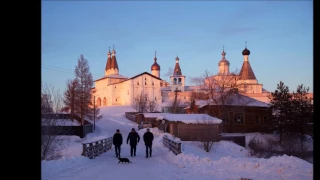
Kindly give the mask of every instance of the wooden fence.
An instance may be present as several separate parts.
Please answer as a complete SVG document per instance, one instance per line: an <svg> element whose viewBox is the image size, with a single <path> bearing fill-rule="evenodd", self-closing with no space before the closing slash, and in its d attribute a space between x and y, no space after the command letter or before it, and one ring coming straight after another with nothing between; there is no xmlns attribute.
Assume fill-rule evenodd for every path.
<svg viewBox="0 0 320 180"><path fill-rule="evenodd" d="M163 137L163 144L166 148L167 147L176 155L180 154L182 152L181 149L181 143L176 142L167 138L168 137Z"/></svg>
<svg viewBox="0 0 320 180"><path fill-rule="evenodd" d="M135 122L135 115L139 113L137 112L125 112L125 114L126 118L130 120Z"/></svg>
<svg viewBox="0 0 320 180"><path fill-rule="evenodd" d="M111 137L104 139L88 143L82 143L83 146L83 150L82 155L90 158L91 159L92 159L111 149L112 148L113 138L114 137Z"/></svg>
<svg viewBox="0 0 320 180"><path fill-rule="evenodd" d="M221 136L221 140L230 141L231 141L241 146L246 147L246 140L245 136Z"/></svg>
<svg viewBox="0 0 320 180"><path fill-rule="evenodd" d="M88 133L92 133L93 131L93 124L92 124L88 122L88 123L82 126L41 126L42 135L75 135L80 137L81 138L85 137Z"/></svg>

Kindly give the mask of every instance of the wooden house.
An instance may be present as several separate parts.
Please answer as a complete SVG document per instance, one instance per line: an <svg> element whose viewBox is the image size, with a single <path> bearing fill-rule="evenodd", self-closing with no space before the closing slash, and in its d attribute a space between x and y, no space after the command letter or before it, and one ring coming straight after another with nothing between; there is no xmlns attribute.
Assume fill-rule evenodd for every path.
<svg viewBox="0 0 320 180"><path fill-rule="evenodd" d="M211 102L204 100L196 100L196 105L198 108L196 113L203 113L208 114L212 116L219 117L223 120L222 127L222 132L227 133L237 133L260 132L267 132L267 128L265 126L266 122L271 121L272 111L269 104L257 100L240 94L236 94L225 101L223 105ZM186 110L190 113L187 106Z"/></svg>
<svg viewBox="0 0 320 180"><path fill-rule="evenodd" d="M167 113L160 115L162 116L156 119L160 122L158 128L179 138L183 141L199 141L206 140L215 141L219 141L221 137L221 130L220 126L223 120L204 114L173 114Z"/></svg>

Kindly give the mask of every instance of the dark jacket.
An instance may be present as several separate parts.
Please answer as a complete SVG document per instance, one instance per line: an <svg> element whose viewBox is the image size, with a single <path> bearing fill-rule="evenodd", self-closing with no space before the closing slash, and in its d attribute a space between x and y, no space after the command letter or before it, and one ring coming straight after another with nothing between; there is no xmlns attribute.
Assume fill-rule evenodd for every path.
<svg viewBox="0 0 320 180"><path fill-rule="evenodd" d="M136 132L131 132L128 134L127 141L127 145L129 140L130 140L130 145L135 145L140 141L140 137L138 133Z"/></svg>
<svg viewBox="0 0 320 180"><path fill-rule="evenodd" d="M147 132L143 135L143 139L145 143L145 145L152 145L152 140L153 142L154 137L152 132Z"/></svg>
<svg viewBox="0 0 320 180"><path fill-rule="evenodd" d="M122 134L120 133L115 133L113 137L113 144L116 145L122 145L123 139Z"/></svg>

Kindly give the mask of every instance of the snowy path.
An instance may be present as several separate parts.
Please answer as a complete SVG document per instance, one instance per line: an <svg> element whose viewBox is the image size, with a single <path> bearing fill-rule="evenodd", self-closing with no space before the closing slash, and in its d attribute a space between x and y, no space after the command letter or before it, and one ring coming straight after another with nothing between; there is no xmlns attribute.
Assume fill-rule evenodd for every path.
<svg viewBox="0 0 320 180"><path fill-rule="evenodd" d="M79 136L71 138L70 146L65 153L72 155L63 159L52 161L42 161L42 180L111 180L115 179L120 180L126 180L130 179L137 180L145 179L164 180L170 179L175 180L193 180L197 179L206 180L238 180L241 178L250 178L254 180L309 180L313 179L313 165L295 157L284 156L267 159L247 157L247 150L242 147L230 142L219 142L215 144L213 149L208 153L191 142L183 142L183 153L176 156L162 145L162 138L163 134L157 128L151 129L155 137L153 144L153 157L149 158L145 158L145 146L142 139L145 129L138 131L141 138L137 148L137 157L130 157L130 146L126 144L126 138L132 127L137 130L137 124L130 121L123 117L123 112L130 110L121 110L122 112L117 112L117 109L106 108L102 110L110 110L104 113L103 119L96 123L96 130L86 136L85 141L94 141L113 136L116 129L120 129L124 140L121 151L121 156L129 158L133 163L131 164L118 164L118 160L115 156L114 148L99 156L94 159L90 159L81 155L82 149Z"/></svg>

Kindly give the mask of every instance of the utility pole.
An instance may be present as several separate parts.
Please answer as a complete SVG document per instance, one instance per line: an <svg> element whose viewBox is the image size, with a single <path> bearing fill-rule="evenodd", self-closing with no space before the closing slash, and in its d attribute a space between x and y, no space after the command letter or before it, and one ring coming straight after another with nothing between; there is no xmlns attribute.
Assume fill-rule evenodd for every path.
<svg viewBox="0 0 320 180"><path fill-rule="evenodd" d="M94 118L93 116L94 120L94 127L93 125L95 131L95 103L96 105L95 100L95 95L94 97Z"/></svg>

